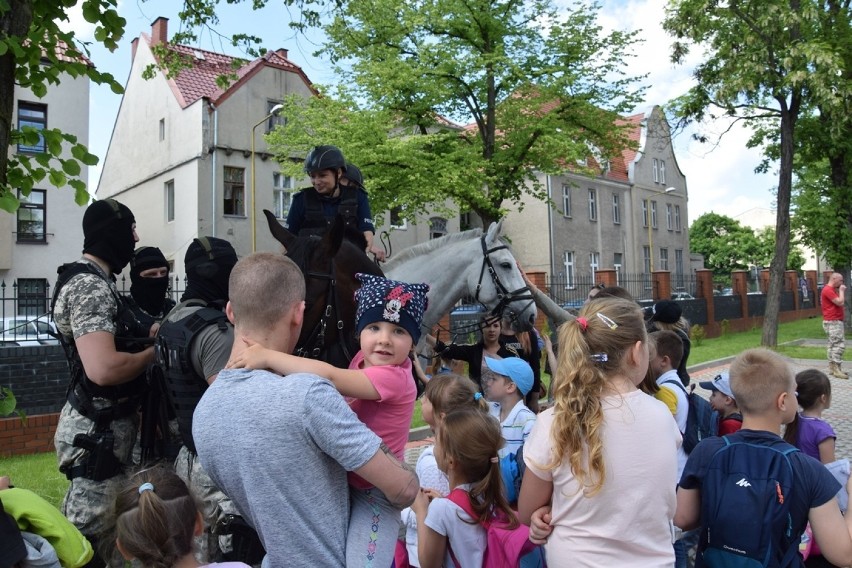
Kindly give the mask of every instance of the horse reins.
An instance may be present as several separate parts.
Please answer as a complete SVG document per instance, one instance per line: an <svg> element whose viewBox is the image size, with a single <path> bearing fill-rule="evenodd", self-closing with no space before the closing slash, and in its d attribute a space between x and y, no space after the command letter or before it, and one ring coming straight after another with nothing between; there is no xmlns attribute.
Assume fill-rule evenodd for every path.
<svg viewBox="0 0 852 568"><path fill-rule="evenodd" d="M306 279L324 280L328 282L326 297L326 306L316 325L306 339L303 345L297 347L295 351L296 356L319 359L325 346L325 335L328 324L332 319L333 314L337 319L336 326L338 330L338 343L345 357L350 361L353 357L346 344L343 334L344 322L339 317L337 291L335 273L335 262L333 257L330 261L330 273L324 273L302 269Z"/></svg>
<svg viewBox="0 0 852 568"><path fill-rule="evenodd" d="M508 249L508 245L500 244L489 249L486 244L486 239L484 234L480 239L481 248L483 253L483 259L479 279L476 288L475 301L484 306L479 297L482 287L482 283L485 272L487 270L497 291L498 303L491 311L492 315L502 317L503 311L508 304L515 301L524 300L529 300L529 304L534 304L534 299L528 286L524 286L514 291L509 291L500 280L494 268L490 258L490 253L504 249ZM513 312L513 320L515 316Z"/></svg>

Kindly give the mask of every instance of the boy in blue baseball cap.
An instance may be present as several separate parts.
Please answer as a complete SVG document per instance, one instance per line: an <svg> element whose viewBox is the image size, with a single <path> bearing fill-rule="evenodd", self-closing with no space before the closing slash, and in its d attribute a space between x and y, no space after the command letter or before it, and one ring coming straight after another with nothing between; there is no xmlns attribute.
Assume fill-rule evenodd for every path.
<svg viewBox="0 0 852 568"><path fill-rule="evenodd" d="M524 468L517 468L514 464L521 466L523 462L519 454L535 422L536 416L523 402L533 385L534 378L531 366L525 360L515 357L511 357L500 359L485 357L482 375L482 386L486 398L490 403L490 412L500 423L505 444L498 454L510 504L516 501Z"/></svg>

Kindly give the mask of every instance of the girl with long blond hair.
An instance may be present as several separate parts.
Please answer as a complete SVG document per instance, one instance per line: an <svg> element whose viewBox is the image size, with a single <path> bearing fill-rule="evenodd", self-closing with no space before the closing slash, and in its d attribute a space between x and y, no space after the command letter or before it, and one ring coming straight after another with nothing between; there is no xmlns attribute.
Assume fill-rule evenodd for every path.
<svg viewBox="0 0 852 568"><path fill-rule="evenodd" d="M675 510L676 452L681 437L665 405L637 389L648 369L648 341L641 311L635 302L618 298L599 298L583 307L577 319L566 323L559 328L559 360L553 388L554 406L541 413L525 445L524 459L527 465L519 500L519 521L531 525L531 540L544 543L548 566L596 567L601 566L660 567L674 565L672 518Z"/></svg>

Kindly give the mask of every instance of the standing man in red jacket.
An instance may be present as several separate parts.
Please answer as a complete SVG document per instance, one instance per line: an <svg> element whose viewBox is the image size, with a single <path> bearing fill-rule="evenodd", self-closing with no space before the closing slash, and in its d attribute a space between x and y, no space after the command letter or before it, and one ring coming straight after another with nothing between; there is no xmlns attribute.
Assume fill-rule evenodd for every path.
<svg viewBox="0 0 852 568"><path fill-rule="evenodd" d="M843 275L835 272L830 277L828 282L823 288L821 294L821 304L823 316L823 327L828 337L828 352L829 369L828 374L836 378L849 379L848 374L842 371L842 358L845 348L844 312L845 294L846 288Z"/></svg>

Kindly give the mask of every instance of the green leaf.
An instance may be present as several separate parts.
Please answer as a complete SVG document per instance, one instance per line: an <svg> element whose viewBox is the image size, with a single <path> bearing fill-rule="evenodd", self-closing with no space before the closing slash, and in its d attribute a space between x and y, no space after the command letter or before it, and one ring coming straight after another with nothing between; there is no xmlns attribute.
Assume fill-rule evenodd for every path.
<svg viewBox="0 0 852 568"><path fill-rule="evenodd" d="M70 176L79 176L81 172L81 167L79 162L75 159L67 159L62 161L62 168L64 172Z"/></svg>
<svg viewBox="0 0 852 568"><path fill-rule="evenodd" d="M67 179L64 173L61 171L53 169L54 170L50 170L49 176L49 182L57 188L61 188L67 184Z"/></svg>
<svg viewBox="0 0 852 568"><path fill-rule="evenodd" d="M4 41L0 40L0 56L5 55L5 54L8 50L8 46L7 45Z"/></svg>
<svg viewBox="0 0 852 568"><path fill-rule="evenodd" d="M8 191L9 190L5 190L0 193L0 209L10 213L15 213L19 206L19 202L16 196Z"/></svg>
<svg viewBox="0 0 852 568"><path fill-rule="evenodd" d="M100 12L98 8L98 2L91 0L87 0L89 1L84 2L82 8L82 13L85 20L89 23L94 24L99 22L100 18Z"/></svg>
<svg viewBox="0 0 852 568"><path fill-rule="evenodd" d="M7 387L0 387L0 416L7 416L13 413L16 407L16 399L11 389Z"/></svg>

